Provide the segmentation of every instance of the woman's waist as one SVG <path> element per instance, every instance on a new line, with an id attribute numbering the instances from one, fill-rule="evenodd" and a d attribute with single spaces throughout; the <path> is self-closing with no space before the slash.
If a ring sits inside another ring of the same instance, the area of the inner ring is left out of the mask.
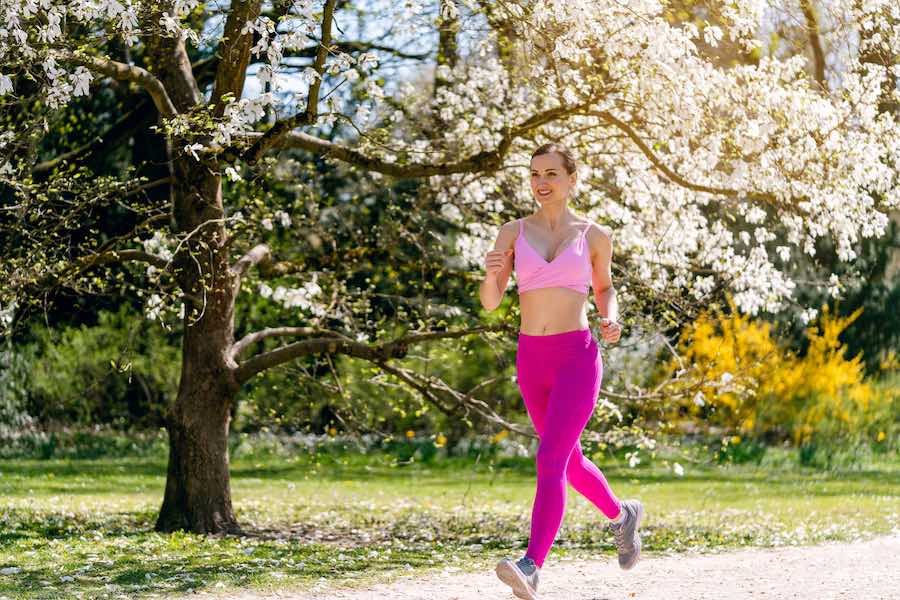
<path id="1" fill-rule="evenodd" d="M 552 370 L 564 363 L 569 363 L 574 360 L 595 360 L 600 352 L 598 343 L 592 330 L 588 328 L 581 328 L 572 330 L 540 335 L 535 335 L 519 332 L 517 343 L 517 362 L 521 360 L 530 361 L 531 366 L 535 367 L 535 361 Z"/>
<path id="2" fill-rule="evenodd" d="M 520 304 L 520 325 L 519 332 L 526 335 L 537 336 L 553 335 L 578 330 L 585 330 L 589 332 L 589 321 L 583 303 L 579 306 L 567 306 L 563 304 L 550 303 L 546 306 L 534 307 L 530 308 Z"/>

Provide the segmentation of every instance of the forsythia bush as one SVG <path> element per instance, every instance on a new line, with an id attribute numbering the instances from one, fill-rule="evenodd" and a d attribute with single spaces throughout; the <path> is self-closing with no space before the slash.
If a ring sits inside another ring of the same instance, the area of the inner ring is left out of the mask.
<path id="1" fill-rule="evenodd" d="M 730 314 L 704 314 L 685 329 L 680 348 L 682 363 L 674 360 L 666 366 L 667 373 L 680 375 L 673 386 L 681 393 L 672 418 L 687 414 L 739 434 L 791 440 L 797 444 L 807 443 L 815 437 L 835 441 L 860 436 L 869 437 L 874 442 L 883 442 L 895 425 L 892 405 L 897 401 L 898 391 L 893 386 L 875 387 L 865 380 L 862 356 L 845 357 L 846 348 L 838 337 L 861 313 L 862 308 L 845 317 L 829 313 L 827 305 L 823 306 L 820 318 L 807 328 L 808 348 L 802 357 L 775 337 L 768 322 L 752 320 L 749 316 L 739 314 L 730 298 Z M 686 372 L 682 365 L 692 365 Z"/>

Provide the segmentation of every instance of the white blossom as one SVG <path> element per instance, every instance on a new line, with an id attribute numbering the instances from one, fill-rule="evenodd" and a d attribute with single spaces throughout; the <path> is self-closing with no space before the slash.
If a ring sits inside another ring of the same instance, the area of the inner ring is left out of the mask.
<path id="1" fill-rule="evenodd" d="M 697 406 L 702 408 L 705 404 L 705 397 L 703 393 L 698 390 L 693 398 L 693 403 Z"/>
<path id="2" fill-rule="evenodd" d="M 234 181 L 241 181 L 242 179 L 241 175 L 237 171 L 233 166 L 229 166 L 225 168 L 225 173 L 229 180 Z"/>
<path id="3" fill-rule="evenodd" d="M 282 227 L 289 227 L 291 224 L 291 220 L 290 215 L 286 212 L 282 210 L 277 210 L 274 214 L 275 218 L 278 220 Z"/>

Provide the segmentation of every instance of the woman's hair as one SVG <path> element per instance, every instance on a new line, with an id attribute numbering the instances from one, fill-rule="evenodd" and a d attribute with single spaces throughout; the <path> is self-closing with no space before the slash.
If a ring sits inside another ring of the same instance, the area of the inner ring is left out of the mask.
<path id="1" fill-rule="evenodd" d="M 557 143 L 546 143 L 537 148 L 533 153 L 531 158 L 540 155 L 554 153 L 558 153 L 562 157 L 563 163 L 567 173 L 571 174 L 577 170 L 577 163 L 569 149 L 564 145 Z"/>

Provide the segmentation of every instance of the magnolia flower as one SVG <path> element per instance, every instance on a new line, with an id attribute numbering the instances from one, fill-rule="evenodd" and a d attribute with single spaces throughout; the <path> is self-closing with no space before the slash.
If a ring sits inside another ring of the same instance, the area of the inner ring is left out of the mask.
<path id="1" fill-rule="evenodd" d="M 225 168 L 225 173 L 231 181 L 241 181 L 242 178 L 235 168 L 231 166 Z"/>
<path id="2" fill-rule="evenodd" d="M 10 77 L 6 75 L 0 74 L 0 96 L 4 95 L 13 91 L 13 87 L 12 82 Z"/>
<path id="3" fill-rule="evenodd" d="M 193 143 L 195 144 L 185 145 L 184 147 L 184 151 L 192 155 L 195 160 L 199 161 L 200 159 L 197 153 L 198 150 L 201 150 L 205 147 L 199 143 Z"/>
<path id="4" fill-rule="evenodd" d="M 282 227 L 289 227 L 291 224 L 291 220 L 290 215 L 286 212 L 282 210 L 277 210 L 274 214 L 275 218 L 279 221 Z"/>

